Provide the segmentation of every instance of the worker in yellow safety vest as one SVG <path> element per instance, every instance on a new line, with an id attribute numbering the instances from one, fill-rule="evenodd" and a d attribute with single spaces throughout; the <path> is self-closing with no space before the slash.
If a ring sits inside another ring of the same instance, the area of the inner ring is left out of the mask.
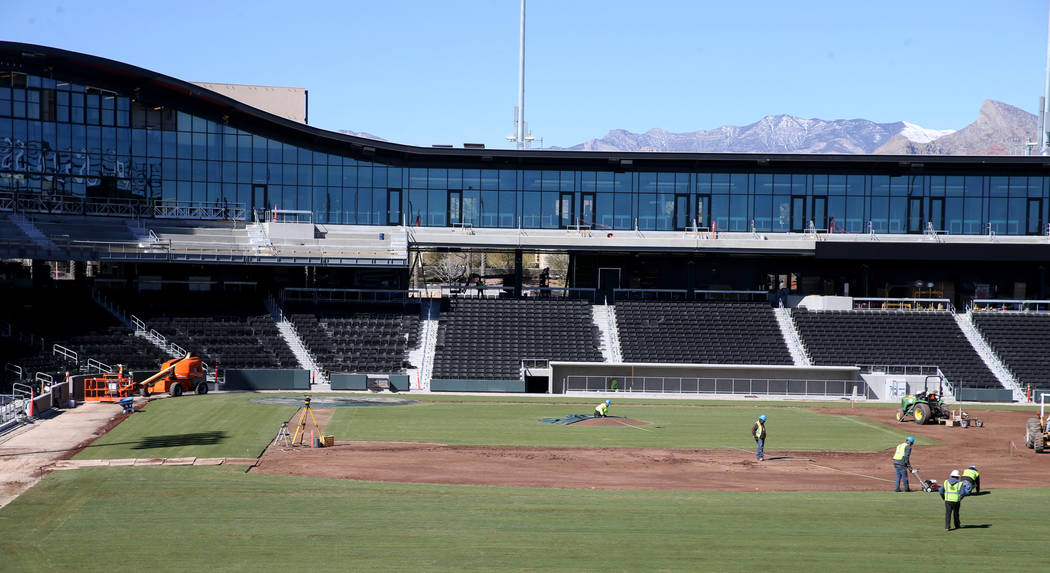
<path id="1" fill-rule="evenodd" d="M 911 469 L 910 458 L 914 437 L 908 436 L 905 441 L 897 446 L 893 458 L 893 463 L 896 475 L 895 492 L 900 492 L 902 483 L 903 483 L 903 491 L 910 492 L 910 487 L 908 477 L 908 471 Z"/>
<path id="2" fill-rule="evenodd" d="M 949 479 L 944 482 L 940 489 L 940 494 L 945 502 L 945 528 L 946 532 L 951 530 L 951 525 L 953 520 L 955 529 L 960 529 L 960 510 L 961 500 L 965 495 L 960 477 L 960 472 L 957 470 L 952 470 Z"/>
<path id="3" fill-rule="evenodd" d="M 603 418 L 607 417 L 609 408 L 611 404 L 611 400 L 606 400 L 595 407 L 595 411 L 594 418 Z"/>
<path id="4" fill-rule="evenodd" d="M 751 430 L 752 436 L 756 442 L 756 457 L 757 461 L 764 461 L 764 448 L 766 437 L 766 429 L 765 425 L 767 418 L 765 415 L 760 415 L 757 420 L 753 425 Z"/>
<path id="5" fill-rule="evenodd" d="M 968 469 L 962 471 L 962 479 L 964 486 L 968 490 L 966 494 L 980 494 L 980 475 L 975 465 L 971 465 Z"/>

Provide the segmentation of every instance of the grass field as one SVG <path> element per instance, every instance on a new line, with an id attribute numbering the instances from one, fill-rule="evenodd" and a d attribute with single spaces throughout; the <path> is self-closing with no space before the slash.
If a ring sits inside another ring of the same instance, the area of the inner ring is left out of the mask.
<path id="1" fill-rule="evenodd" d="M 963 524 L 975 527 L 943 533 L 943 502 L 933 494 L 851 493 L 763 493 L 595 491 L 377 483 L 245 474 L 229 467 L 132 468 L 124 467 L 56 472 L 0 512 L 0 570 L 153 571 L 308 571 L 490 571 L 494 570 L 733 571 L 1043 570 L 1046 564 L 1045 535 L 1041 533 L 1050 490 L 1003 490 L 962 502 Z"/>
<path id="2" fill-rule="evenodd" d="M 754 448 L 749 429 L 760 412 L 768 415 L 769 444 L 773 449 L 806 450 L 877 451 L 891 447 L 906 437 L 908 428 L 870 422 L 856 417 L 821 414 L 796 406 L 724 403 L 616 401 L 610 414 L 652 422 L 643 428 L 562 426 L 539 423 L 540 418 L 592 412 L 595 402 L 552 397 L 540 402 L 500 402 L 486 396 L 461 396 L 457 400 L 420 398 L 419 404 L 405 406 L 337 408 L 325 431 L 340 440 L 378 440 L 436 442 L 457 445 L 524 445 L 541 446 L 700 448 Z M 296 407 L 261 404 L 250 400 L 258 394 L 230 394 L 155 400 L 79 454 L 76 458 L 221 457 L 256 457 L 273 438 L 282 421 L 292 416 Z M 935 442 L 919 437 L 918 444 Z M 887 408 L 887 421 L 892 420 L 892 413 Z"/>
<path id="3" fill-rule="evenodd" d="M 937 495 L 881 492 L 804 493 L 583 490 L 383 483 L 244 473 L 243 468 L 221 467 L 114 467 L 55 472 L 0 511 L 0 571 L 262 570 L 486 571 L 501 570 L 730 571 L 779 570 L 798 571 L 975 570 L 1040 570 L 1046 565 L 1045 535 L 1040 532 L 1050 497 L 1049 489 L 1001 490 L 963 501 L 963 531 L 943 533 L 943 504 Z M 538 418 L 589 412 L 596 401 L 561 397 L 519 400 L 489 396 L 409 397 L 421 401 L 410 406 L 337 408 L 327 430 L 341 440 L 402 440 L 481 445 L 708 448 L 754 447 L 747 431 L 759 413 L 767 414 L 774 449 L 878 451 L 896 445 L 908 430 L 892 424 L 892 409 L 887 408 L 887 424 L 811 412 L 797 405 L 727 402 L 615 400 L 612 413 L 651 422 L 646 431 L 625 427 L 577 427 L 540 424 Z M 256 393 L 155 400 L 80 454 L 80 458 L 163 457 L 237 457 L 258 455 L 297 407 L 253 403 Z"/>
<path id="4" fill-rule="evenodd" d="M 204 396 L 189 395 L 174 399 L 167 398 L 151 401 L 143 410 L 132 415 L 111 431 L 101 437 L 74 458 L 80 459 L 146 458 L 155 457 L 257 457 L 273 439 L 282 421 L 288 419 L 297 409 L 293 406 L 270 405 L 249 402 L 250 394 L 211 394 Z"/>
<path id="5" fill-rule="evenodd" d="M 709 407 L 698 404 L 661 403 L 657 404 L 614 404 L 610 414 L 650 422 L 645 428 L 565 426 L 538 423 L 539 418 L 564 416 L 571 413 L 590 413 L 595 404 L 506 404 L 487 402 L 451 403 L 426 401 L 416 405 L 395 407 L 337 408 L 325 432 L 341 440 L 431 441 L 455 445 L 521 445 L 542 446 L 700 448 L 754 448 L 750 428 L 760 413 L 767 413 L 770 441 L 777 449 L 806 450 L 879 451 L 899 443 L 907 434 L 908 429 L 874 423 L 854 417 L 821 414 L 799 407 L 784 406 L 728 405 Z"/>

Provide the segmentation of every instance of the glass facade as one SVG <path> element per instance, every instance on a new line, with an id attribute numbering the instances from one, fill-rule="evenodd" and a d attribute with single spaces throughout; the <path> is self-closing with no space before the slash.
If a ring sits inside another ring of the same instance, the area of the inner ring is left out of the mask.
<path id="1" fill-rule="evenodd" d="M 770 169 L 699 171 L 508 169 L 477 162 L 476 168 L 432 167 L 389 165 L 351 152 L 333 153 L 333 141 L 322 149 L 292 144 L 175 109 L 134 99 L 132 95 L 13 71 L 0 71 L 0 192 L 40 193 L 86 197 L 132 197 L 151 202 L 238 204 L 260 211 L 272 208 L 310 210 L 317 222 L 334 224 L 557 228 L 579 225 L 600 229 L 676 230 L 694 226 L 724 231 L 799 232 L 811 227 L 849 233 L 919 233 L 930 227 L 953 234 L 1047 234 L 1050 182 L 1043 176 L 987 175 L 900 175 L 776 172 Z"/>

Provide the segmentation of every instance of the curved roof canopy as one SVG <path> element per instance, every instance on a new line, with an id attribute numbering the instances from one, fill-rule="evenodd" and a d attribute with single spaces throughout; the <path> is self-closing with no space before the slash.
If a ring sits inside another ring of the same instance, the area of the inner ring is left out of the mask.
<path id="1" fill-rule="evenodd" d="M 195 114 L 254 133 L 327 151 L 395 165 L 414 166 L 503 167 L 524 168 L 662 171 L 680 170 L 872 173 L 902 175 L 1004 173 L 1046 175 L 1050 165 L 1050 156 L 920 156 L 632 152 L 428 148 L 398 144 L 347 135 L 297 123 L 255 108 L 194 84 L 139 67 L 95 56 L 40 45 L 0 41 L 0 69 L 7 69 L 70 81 L 128 95 L 133 98 Z"/>

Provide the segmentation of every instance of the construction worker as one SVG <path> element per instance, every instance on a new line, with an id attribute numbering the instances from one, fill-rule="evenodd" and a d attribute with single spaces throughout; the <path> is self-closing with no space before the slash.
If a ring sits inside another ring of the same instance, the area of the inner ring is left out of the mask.
<path id="1" fill-rule="evenodd" d="M 914 437 L 908 436 L 905 441 L 897 446 L 893 458 L 893 463 L 896 474 L 895 492 L 900 492 L 902 482 L 905 492 L 910 492 L 910 487 L 908 477 L 908 471 L 911 469 L 910 458 Z"/>
<path id="2" fill-rule="evenodd" d="M 939 489 L 941 497 L 945 500 L 945 531 L 950 531 L 953 516 L 955 529 L 960 529 L 960 511 L 961 499 L 966 495 L 963 491 L 962 481 L 958 470 L 952 470 L 949 479 L 943 483 Z"/>
<path id="3" fill-rule="evenodd" d="M 757 420 L 752 426 L 751 433 L 756 443 L 756 457 L 757 461 L 764 461 L 764 445 L 766 438 L 766 430 L 765 423 L 768 418 L 764 415 L 760 415 Z"/>
<path id="4" fill-rule="evenodd" d="M 595 407 L 595 411 L 594 418 L 606 418 L 608 414 L 609 407 L 611 406 L 611 400 L 606 400 Z"/>
<path id="5" fill-rule="evenodd" d="M 980 493 L 980 475 L 975 465 L 971 465 L 968 469 L 962 471 L 962 479 L 967 495 Z"/>

